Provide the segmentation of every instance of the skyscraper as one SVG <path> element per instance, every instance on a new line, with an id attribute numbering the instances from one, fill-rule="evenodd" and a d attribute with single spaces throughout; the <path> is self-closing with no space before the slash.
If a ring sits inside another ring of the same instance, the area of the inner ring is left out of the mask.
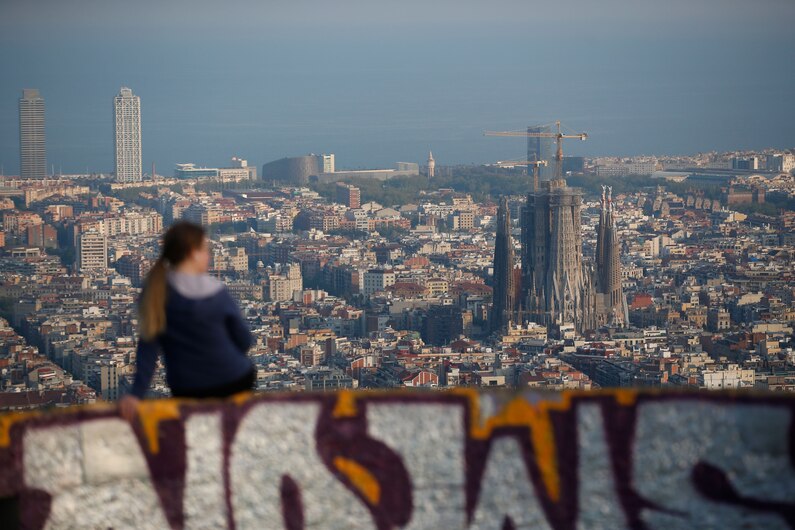
<path id="1" fill-rule="evenodd" d="M 554 165 L 555 155 L 555 141 L 553 138 L 531 137 L 527 137 L 527 161 L 537 161 L 541 160 L 548 161 L 548 165 L 539 167 L 539 181 L 548 181 L 554 179 L 556 170 Z M 533 126 L 527 128 L 527 133 L 552 133 L 552 126 Z M 532 169 L 533 168 L 528 168 L 528 172 Z"/>
<path id="2" fill-rule="evenodd" d="M 115 173 L 117 181 L 126 182 L 142 181 L 141 133 L 140 112 L 140 97 L 134 96 L 131 89 L 122 86 L 119 93 L 114 99 L 115 135 Z"/>
<path id="3" fill-rule="evenodd" d="M 510 212 L 507 199 L 503 197 L 498 210 L 494 256 L 493 262 L 494 272 L 494 277 L 491 322 L 491 330 L 498 331 L 505 329 L 510 321 L 514 319 L 515 304 L 514 265 L 514 255 L 510 232 Z"/>
<path id="4" fill-rule="evenodd" d="M 522 294 L 523 310 L 530 320 L 547 325 L 574 324 L 579 332 L 593 327 L 593 295 L 591 287 L 591 276 L 585 268 L 582 257 L 581 218 L 582 193 L 579 189 L 568 187 L 563 179 L 541 181 L 539 189 L 528 194 L 522 217 Z"/>
<path id="5" fill-rule="evenodd" d="M 44 178 L 46 174 L 45 120 L 45 109 L 44 100 L 37 89 L 23 89 L 23 96 L 19 100 L 20 159 L 20 174 L 22 178 Z"/>
<path id="6" fill-rule="evenodd" d="M 601 211 L 597 234 L 595 282 L 594 280 L 596 305 L 595 312 L 597 325 L 626 325 L 628 321 L 628 310 L 621 283 L 621 267 L 618 235 L 615 225 L 615 217 L 612 198 L 612 187 L 603 187 L 601 202 Z"/>

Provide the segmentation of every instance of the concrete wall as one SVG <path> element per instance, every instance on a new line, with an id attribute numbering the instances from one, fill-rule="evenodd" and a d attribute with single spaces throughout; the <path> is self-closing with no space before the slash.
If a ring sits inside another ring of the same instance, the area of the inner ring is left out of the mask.
<path id="1" fill-rule="evenodd" d="M 27 528 L 351 528 L 464 529 L 777 528 L 795 527 L 795 428 L 792 421 L 795 399 L 786 395 L 710 393 L 639 393 L 631 392 L 520 394 L 460 392 L 410 392 L 268 395 L 247 395 L 225 402 L 158 401 L 142 403 L 139 419 L 132 426 L 119 419 L 111 407 L 74 408 L 48 413 L 19 413 L 0 416 L 0 495 L 4 529 L 18 523 Z"/>

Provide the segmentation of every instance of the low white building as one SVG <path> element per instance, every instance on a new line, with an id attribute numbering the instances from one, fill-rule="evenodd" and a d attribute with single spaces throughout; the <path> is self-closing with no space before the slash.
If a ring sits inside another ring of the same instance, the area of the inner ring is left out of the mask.
<path id="1" fill-rule="evenodd" d="M 363 292 L 367 297 L 377 292 L 384 291 L 386 288 L 395 284 L 395 274 L 393 270 L 375 269 L 370 269 L 364 273 Z"/>
<path id="2" fill-rule="evenodd" d="M 719 370 L 715 369 L 704 370 L 699 376 L 700 387 L 710 390 L 716 390 L 729 388 L 733 389 L 744 388 L 753 388 L 755 383 L 755 372 L 751 369 L 741 369 L 737 364 L 729 364 L 726 369 Z"/>

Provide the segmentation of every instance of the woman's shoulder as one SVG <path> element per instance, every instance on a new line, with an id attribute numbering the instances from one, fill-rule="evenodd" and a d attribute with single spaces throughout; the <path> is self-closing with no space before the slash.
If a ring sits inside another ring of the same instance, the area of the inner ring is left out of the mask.
<path id="1" fill-rule="evenodd" d="M 207 274 L 190 274 L 173 271 L 168 274 L 168 283 L 179 295 L 192 300 L 200 300 L 214 297 L 224 292 L 226 288 L 225 284 L 221 281 Z"/>

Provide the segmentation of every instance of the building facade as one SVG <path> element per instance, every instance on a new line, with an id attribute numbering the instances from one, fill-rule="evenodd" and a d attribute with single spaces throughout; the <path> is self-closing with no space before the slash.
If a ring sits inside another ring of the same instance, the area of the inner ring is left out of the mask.
<path id="1" fill-rule="evenodd" d="M 767 155 L 766 160 L 766 168 L 769 170 L 789 173 L 795 170 L 795 154 L 788 153 Z"/>
<path id="2" fill-rule="evenodd" d="M 119 94 L 114 99 L 115 139 L 115 172 L 116 180 L 122 182 L 137 182 L 142 180 L 141 119 L 141 109 L 140 98 L 134 95 L 131 89 L 122 86 Z"/>
<path id="3" fill-rule="evenodd" d="M 659 168 L 656 160 L 651 159 L 649 160 L 633 160 L 624 162 L 599 164 L 595 168 L 595 174 L 599 177 L 616 177 L 632 175 L 650 175 Z"/>
<path id="4" fill-rule="evenodd" d="M 152 265 L 152 261 L 141 255 L 133 255 L 127 254 L 116 260 L 113 267 L 122 275 L 130 279 L 133 287 L 141 287 L 148 272 Z"/>
<path id="5" fill-rule="evenodd" d="M 256 179 L 256 168 L 248 165 L 246 160 L 235 158 L 232 159 L 232 167 L 218 168 L 200 167 L 193 163 L 181 163 L 177 164 L 174 172 L 174 177 L 178 179 L 196 179 L 200 180 L 204 179 L 217 180 L 223 182 L 236 182 Z"/>
<path id="6" fill-rule="evenodd" d="M 755 156 L 749 156 L 747 157 L 733 157 L 731 160 L 731 165 L 732 169 L 741 170 L 759 170 L 759 157 Z"/>
<path id="7" fill-rule="evenodd" d="M 291 300 L 295 292 L 303 290 L 303 282 L 300 264 L 296 263 L 291 263 L 283 270 L 281 274 L 274 274 L 269 276 L 268 281 L 268 293 L 270 301 L 276 302 L 287 301 Z"/>
<path id="8" fill-rule="evenodd" d="M 335 154 L 323 154 L 322 157 L 323 169 L 323 173 L 335 173 Z"/>
<path id="9" fill-rule="evenodd" d="M 23 95 L 19 100 L 20 165 L 20 175 L 23 179 L 32 178 L 42 179 L 46 177 L 45 107 L 44 99 L 40 95 L 38 89 L 23 89 Z"/>
<path id="10" fill-rule="evenodd" d="M 102 270 L 108 267 L 108 250 L 107 237 L 101 234 L 94 232 L 88 232 L 80 235 L 78 239 L 78 250 L 77 254 L 78 262 L 77 264 L 80 271 L 95 270 Z"/>
<path id="11" fill-rule="evenodd" d="M 395 284 L 396 278 L 394 271 L 390 270 L 376 269 L 370 269 L 364 273 L 363 284 L 363 294 L 369 296 L 377 292 L 385 291 L 389 287 Z"/>
<path id="12" fill-rule="evenodd" d="M 218 206 L 193 203 L 182 212 L 181 218 L 187 221 L 204 226 L 209 226 L 220 222 L 223 212 Z"/>
<path id="13" fill-rule="evenodd" d="M 359 188 L 349 184 L 343 183 L 338 183 L 336 190 L 336 202 L 342 204 L 351 209 L 357 209 L 361 207 L 361 194 Z"/>
<path id="14" fill-rule="evenodd" d="M 240 247 L 228 248 L 223 247 L 214 251 L 212 255 L 212 265 L 211 269 L 215 271 L 229 271 L 244 272 L 248 271 L 248 257 L 244 248 Z"/>
<path id="15" fill-rule="evenodd" d="M 322 156 L 311 154 L 303 156 L 283 158 L 263 165 L 262 170 L 262 179 L 268 181 L 274 180 L 292 185 L 306 185 L 309 181 L 309 177 L 317 175 L 321 172 L 322 165 Z"/>

